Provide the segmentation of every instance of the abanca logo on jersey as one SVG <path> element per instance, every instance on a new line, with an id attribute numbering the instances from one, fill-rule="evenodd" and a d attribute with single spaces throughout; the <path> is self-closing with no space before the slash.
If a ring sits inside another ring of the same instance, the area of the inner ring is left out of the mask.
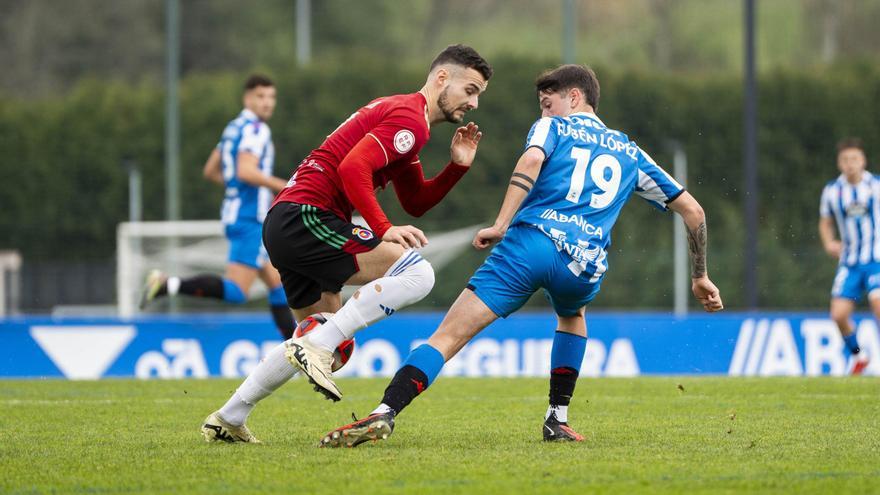
<path id="1" fill-rule="evenodd" d="M 541 220 L 542 219 L 550 220 L 561 223 L 574 223 L 585 233 L 589 235 L 594 235 L 601 239 L 603 238 L 603 229 L 599 226 L 592 225 L 585 219 L 578 214 L 568 215 L 561 213 L 554 209 L 545 209 L 540 215 Z"/>
<path id="2" fill-rule="evenodd" d="M 397 132 L 394 137 L 393 142 L 396 151 L 401 154 L 408 152 L 414 146 L 415 142 L 414 134 L 408 130 L 404 129 Z"/>

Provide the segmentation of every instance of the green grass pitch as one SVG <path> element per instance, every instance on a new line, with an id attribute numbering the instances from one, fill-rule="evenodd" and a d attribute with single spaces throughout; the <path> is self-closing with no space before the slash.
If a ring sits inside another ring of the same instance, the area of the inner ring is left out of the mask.
<path id="1" fill-rule="evenodd" d="M 395 432 L 388 441 L 339 450 L 315 448 L 321 434 L 349 420 L 352 410 L 362 416 L 374 407 L 388 379 L 339 380 L 346 399 L 334 405 L 322 399 L 301 380 L 294 380 L 260 405 L 248 423 L 263 445 L 206 444 L 198 432 L 200 421 L 224 402 L 239 380 L 138 381 L 110 380 L 95 382 L 39 381 L 0 381 L 0 493 L 326 493 L 331 494 L 564 493 L 880 493 L 880 380 L 875 378 L 751 379 L 675 377 L 622 379 L 581 379 L 570 410 L 571 425 L 588 438 L 580 444 L 546 444 L 541 441 L 541 424 L 546 407 L 547 383 L 541 379 L 486 379 L 442 378 L 398 418 Z"/>

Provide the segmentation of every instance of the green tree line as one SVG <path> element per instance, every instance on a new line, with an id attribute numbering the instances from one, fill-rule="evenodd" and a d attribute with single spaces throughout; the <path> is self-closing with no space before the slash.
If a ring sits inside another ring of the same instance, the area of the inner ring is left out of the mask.
<path id="1" fill-rule="evenodd" d="M 772 72 L 759 78 L 760 243 L 758 260 L 744 259 L 742 144 L 742 80 L 727 75 L 689 76 L 596 68 L 603 88 L 598 114 L 610 127 L 622 130 L 671 172 L 671 141 L 678 141 L 687 153 L 689 168 L 687 187 L 706 208 L 709 224 L 709 270 L 731 308 L 742 304 L 743 267 L 758 262 L 761 307 L 798 308 L 824 307 L 836 263 L 823 254 L 816 235 L 818 200 L 822 185 L 836 176 L 834 143 L 843 136 L 858 135 L 865 139 L 870 160 L 880 144 L 880 70 L 872 66 L 841 66 L 813 72 Z M 27 260 L 113 260 L 116 224 L 127 219 L 127 173 L 122 164 L 127 157 L 139 164 L 144 174 L 144 218 L 150 220 L 164 219 L 164 93 L 156 85 L 84 80 L 65 96 L 27 101 L 0 96 L 0 202 L 0 249 L 18 249 Z M 492 221 L 529 128 L 539 114 L 532 82 L 551 61 L 509 57 L 493 60 L 496 72 L 477 109 L 469 115 L 485 132 L 475 165 L 445 201 L 418 221 L 408 218 L 390 190 L 378 193 L 393 222 L 413 223 L 430 232 Z M 415 91 L 424 81 L 424 69 L 368 60 L 275 71 L 280 103 L 271 124 L 277 150 L 276 173 L 287 177 L 302 158 L 357 107 L 380 95 Z M 626 207 L 614 231 L 609 273 L 595 307 L 669 307 L 672 303 L 672 214 L 663 214 L 636 198 Z M 181 84 L 182 150 L 182 209 L 184 219 L 216 219 L 223 190 L 201 178 L 201 167 L 225 125 L 239 110 L 243 73 L 187 77 Z M 438 276 L 437 288 L 424 304 L 443 307 L 454 298 L 485 254 L 469 252 Z M 437 172 L 448 161 L 448 146 L 454 126 L 443 125 L 432 128 L 432 139 L 422 155 L 428 176 Z"/>
<path id="2" fill-rule="evenodd" d="M 507 52 L 530 57 L 560 57 L 564 16 L 571 17 L 576 33 L 572 48 L 581 62 L 660 71 L 733 74 L 742 71 L 743 7 L 742 0 L 572 0 L 573 11 L 567 13 L 562 0 L 364 0 L 312 0 L 311 49 L 315 63 L 364 57 L 382 57 L 397 60 L 426 60 L 448 44 L 462 42 L 473 46 L 490 59 Z M 157 0 L 0 0 L 0 89 L 24 97 L 39 97 L 70 89 L 85 75 L 109 79 L 162 81 L 165 65 L 166 35 L 166 2 Z M 295 0 L 186 0 L 180 2 L 180 69 L 185 76 L 208 72 L 245 70 L 260 65 L 296 64 L 297 21 Z M 877 63 L 880 40 L 880 0 L 776 0 L 756 2 L 757 61 L 760 72 L 780 67 L 808 69 L 817 65 L 862 59 Z"/>

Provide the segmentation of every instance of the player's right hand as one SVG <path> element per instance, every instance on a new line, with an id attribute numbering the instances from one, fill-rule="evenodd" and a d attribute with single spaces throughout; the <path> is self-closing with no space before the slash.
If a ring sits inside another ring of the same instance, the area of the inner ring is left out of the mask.
<path id="1" fill-rule="evenodd" d="M 716 312 L 723 309 L 723 303 L 721 299 L 719 290 L 711 280 L 706 276 L 692 279 L 692 291 L 695 296 L 703 306 L 706 312 Z"/>
<path id="2" fill-rule="evenodd" d="M 382 237 L 383 241 L 396 243 L 401 245 L 406 248 L 411 248 L 416 249 L 427 245 L 428 241 L 423 232 L 419 229 L 410 225 L 392 226 L 386 231 Z"/>
<path id="3" fill-rule="evenodd" d="M 828 255 L 835 259 L 839 259 L 841 254 L 842 248 L 842 243 L 838 240 L 834 240 L 825 245 L 824 248 Z"/>
<path id="4" fill-rule="evenodd" d="M 494 226 L 482 229 L 476 234 L 472 244 L 477 249 L 485 249 L 500 241 L 504 237 L 505 233 L 500 229 Z"/>

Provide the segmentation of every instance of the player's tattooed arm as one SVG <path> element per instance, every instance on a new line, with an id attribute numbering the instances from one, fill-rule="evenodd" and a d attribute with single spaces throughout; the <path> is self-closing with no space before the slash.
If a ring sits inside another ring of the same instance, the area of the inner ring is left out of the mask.
<path id="1" fill-rule="evenodd" d="M 683 219 L 687 233 L 688 247 L 692 265 L 691 274 L 693 279 L 707 277 L 707 228 L 705 212 L 697 201 L 686 191 L 684 191 L 668 204 L 669 208 L 679 214 Z"/>
<path id="2" fill-rule="evenodd" d="M 700 205 L 687 191 L 683 191 L 678 197 L 668 203 L 668 207 L 680 215 L 684 221 L 687 231 L 689 251 L 692 262 L 692 292 L 707 312 L 713 312 L 722 310 L 724 306 L 718 288 L 708 277 L 706 256 L 707 252 L 707 237 L 706 214 Z"/>
<path id="3" fill-rule="evenodd" d="M 706 259 L 707 237 L 707 230 L 705 221 L 701 221 L 696 228 L 692 229 L 688 227 L 687 230 L 689 251 L 692 262 L 692 278 L 701 278 L 706 276 Z"/>

